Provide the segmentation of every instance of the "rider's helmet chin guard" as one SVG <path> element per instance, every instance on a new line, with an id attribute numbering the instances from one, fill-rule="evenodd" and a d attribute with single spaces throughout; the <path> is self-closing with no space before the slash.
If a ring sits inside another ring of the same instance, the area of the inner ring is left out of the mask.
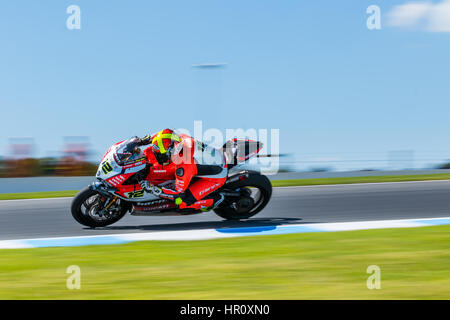
<path id="1" fill-rule="evenodd" d="M 157 161 L 161 164 L 168 162 L 171 159 L 173 151 L 176 145 L 181 142 L 180 136 L 170 129 L 166 129 L 159 132 L 153 137 L 152 142 L 152 148 Z"/>

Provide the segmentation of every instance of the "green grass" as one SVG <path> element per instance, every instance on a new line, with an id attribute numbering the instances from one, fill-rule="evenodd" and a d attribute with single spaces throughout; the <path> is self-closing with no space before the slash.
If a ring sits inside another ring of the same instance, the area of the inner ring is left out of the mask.
<path id="1" fill-rule="evenodd" d="M 79 191 L 75 190 L 70 190 L 68 191 L 59 191 L 41 192 L 37 192 L 15 193 L 3 193 L 5 194 L 0 193 L 0 200 L 5 200 L 26 199 L 46 198 L 65 197 L 71 197 L 75 195 Z"/>
<path id="2" fill-rule="evenodd" d="M 435 180 L 450 180 L 450 173 L 448 174 L 440 174 L 418 175 L 405 175 L 383 176 L 375 176 L 353 177 L 322 178 L 310 179 L 303 179 L 281 180 L 277 180 L 271 182 L 274 187 L 291 186 L 299 186 L 318 185 L 341 184 L 366 183 L 394 182 L 418 181 Z"/>
<path id="3" fill-rule="evenodd" d="M 316 233 L 247 237 L 200 241 L 148 241 L 121 245 L 56 248 L 2 250 L 0 254 L 0 299 L 450 299 L 450 225 L 406 229 L 389 229 L 325 233 Z M 78 265 L 81 269 L 81 290 L 66 290 L 66 268 L 71 265 Z M 370 264 L 381 267 L 381 290 L 368 290 L 365 283 L 370 275 L 365 271 Z"/>
<path id="4" fill-rule="evenodd" d="M 322 185 L 335 184 L 369 183 L 386 182 L 422 181 L 429 180 L 450 180 L 450 174 L 431 174 L 429 175 L 407 175 L 385 176 L 348 177 L 336 178 L 303 179 L 279 180 L 272 181 L 272 185 L 275 187 L 294 186 Z M 71 190 L 67 191 L 34 192 L 24 193 L 8 193 L 0 194 L 0 200 L 28 199 L 39 198 L 70 197 L 74 196 L 79 191 L 75 190 Z"/>

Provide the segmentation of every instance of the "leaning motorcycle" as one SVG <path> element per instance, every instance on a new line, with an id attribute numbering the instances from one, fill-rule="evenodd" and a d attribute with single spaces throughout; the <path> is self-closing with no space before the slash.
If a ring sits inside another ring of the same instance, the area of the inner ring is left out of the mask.
<path id="1" fill-rule="evenodd" d="M 72 201 L 71 212 L 76 221 L 83 225 L 94 228 L 107 226 L 119 221 L 128 211 L 132 215 L 141 216 L 189 215 L 202 213 L 206 210 L 181 209 L 172 201 L 160 198 L 143 190 L 139 184 L 136 174 L 147 167 L 146 160 L 143 151 L 139 149 L 130 156 L 123 158 L 124 150 L 129 150 L 133 143 L 133 138 L 117 143 L 110 147 L 101 160 L 96 176 L 96 181 L 79 192 Z M 272 186 L 269 179 L 258 172 L 246 170 L 239 171 L 239 167 L 252 157 L 258 154 L 262 147 L 262 143 L 246 139 L 238 139 L 234 138 L 223 145 L 222 149 L 216 149 L 223 158 L 228 170 L 227 182 L 215 192 L 222 194 L 224 199 L 213 211 L 219 216 L 227 220 L 233 220 L 248 219 L 262 210 L 268 203 L 272 194 Z M 158 183 L 159 187 L 174 188 L 174 177 L 168 177 L 165 181 Z M 214 166 L 208 166 L 203 174 L 209 174 L 215 170 Z M 203 172 L 198 172 L 199 176 Z"/>

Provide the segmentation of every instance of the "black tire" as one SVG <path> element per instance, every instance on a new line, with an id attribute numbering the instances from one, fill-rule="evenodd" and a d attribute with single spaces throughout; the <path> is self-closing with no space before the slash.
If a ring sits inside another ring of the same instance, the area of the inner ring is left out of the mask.
<path id="1" fill-rule="evenodd" d="M 79 192 L 73 199 L 71 207 L 71 211 L 72 215 L 76 221 L 83 225 L 94 228 L 97 227 L 103 227 L 114 223 L 121 219 L 128 211 L 127 206 L 121 206 L 120 213 L 113 216 L 107 220 L 99 221 L 94 219 L 90 216 L 83 213 L 81 209 L 86 200 L 93 196 L 97 195 L 99 193 L 90 188 L 86 187 Z"/>
<path id="2" fill-rule="evenodd" d="M 271 197 L 272 193 L 272 186 L 270 181 L 267 177 L 256 172 L 251 171 L 248 178 L 243 181 L 238 181 L 230 184 L 226 186 L 226 189 L 234 189 L 246 187 L 252 187 L 257 188 L 261 192 L 262 198 L 259 202 L 254 204 L 254 205 L 250 211 L 245 213 L 238 213 L 236 210 L 229 206 L 218 207 L 214 211 L 217 215 L 227 220 L 236 220 L 247 219 L 255 215 L 265 208 L 269 201 Z"/>

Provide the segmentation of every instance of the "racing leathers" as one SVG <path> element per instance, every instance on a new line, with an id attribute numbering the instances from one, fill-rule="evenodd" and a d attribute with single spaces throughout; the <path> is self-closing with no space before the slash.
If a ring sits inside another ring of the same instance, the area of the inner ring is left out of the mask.
<path id="1" fill-rule="evenodd" d="M 166 159 L 162 158 L 160 153 L 155 150 L 155 144 L 149 141 L 155 141 L 154 137 L 147 136 L 141 139 L 143 144 L 151 144 L 148 148 L 144 150 L 144 154 L 147 160 L 149 166 L 147 176 L 142 176 L 139 182 L 144 190 L 164 199 L 172 200 L 181 209 L 190 208 L 195 209 L 216 208 L 223 200 L 223 196 L 214 192 L 223 186 L 227 178 L 228 171 L 224 155 L 221 151 L 206 145 L 201 142 L 195 140 L 188 135 L 180 134 L 179 139 L 175 145 L 171 153 Z M 175 180 L 173 188 L 161 187 L 156 185 L 166 180 L 171 176 Z"/>

